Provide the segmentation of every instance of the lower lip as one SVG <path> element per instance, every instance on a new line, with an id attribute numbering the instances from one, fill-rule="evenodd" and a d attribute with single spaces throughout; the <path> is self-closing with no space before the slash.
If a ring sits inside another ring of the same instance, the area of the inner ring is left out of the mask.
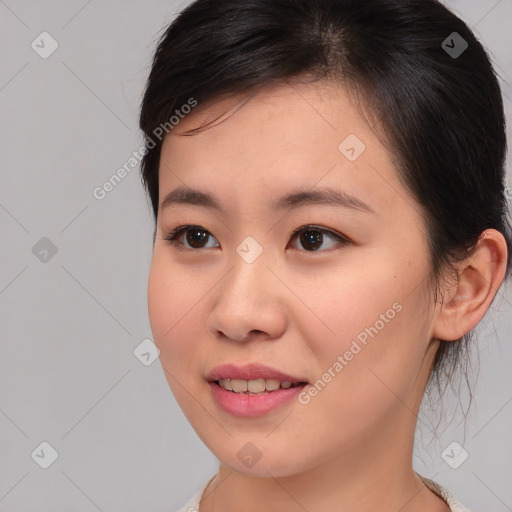
<path id="1" fill-rule="evenodd" d="M 304 389 L 307 385 L 292 387 L 259 394 L 251 394 L 240 393 L 224 390 L 216 382 L 208 382 L 212 391 L 214 399 L 223 410 L 235 416 L 248 417 L 254 417 L 259 416 L 277 408 L 285 403 L 290 401 Z"/>

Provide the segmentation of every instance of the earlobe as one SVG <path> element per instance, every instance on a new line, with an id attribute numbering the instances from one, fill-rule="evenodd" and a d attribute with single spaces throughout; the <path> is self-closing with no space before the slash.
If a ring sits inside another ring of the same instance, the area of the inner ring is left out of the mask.
<path id="1" fill-rule="evenodd" d="M 505 239 L 501 233 L 493 229 L 488 229 L 482 233 L 475 247 L 468 258 L 461 262 L 458 267 L 458 281 L 445 289 L 444 301 L 440 305 L 433 332 L 435 338 L 450 341 L 459 339 L 476 326 L 485 315 L 505 277 L 507 264 L 507 245 Z"/>

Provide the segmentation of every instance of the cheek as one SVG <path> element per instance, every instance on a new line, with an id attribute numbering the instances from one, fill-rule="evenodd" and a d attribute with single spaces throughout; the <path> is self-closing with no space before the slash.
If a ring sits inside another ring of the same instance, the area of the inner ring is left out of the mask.
<path id="1" fill-rule="evenodd" d="M 404 289 L 399 287 L 379 295 L 361 289 L 356 293 L 346 293 L 340 286 L 338 299 L 328 301 L 329 308 L 324 319 L 336 333 L 331 343 L 317 334 L 310 333 L 315 345 L 309 346 L 318 359 L 316 375 L 311 387 L 302 396 L 300 411 L 304 430 L 316 431 L 318 438 L 331 439 L 333 443 L 343 444 L 362 435 L 377 435 L 381 426 L 394 417 L 404 414 L 408 416 L 413 408 L 416 380 L 423 362 L 427 339 L 419 310 L 423 308 L 424 299 L 421 293 L 407 295 Z"/>
<path id="2" fill-rule="evenodd" d="M 420 369 L 429 340 L 428 293 L 422 284 L 428 263 L 417 257 L 414 266 L 398 254 L 377 257 L 369 254 L 368 261 L 345 263 L 350 272 L 342 269 L 331 269 L 323 275 L 316 272 L 314 279 L 295 278 L 294 283 L 301 283 L 301 288 L 295 289 L 300 297 L 304 297 L 309 308 L 316 316 L 308 315 L 310 322 L 303 322 L 303 336 L 309 341 L 311 352 L 318 358 L 317 377 L 328 381 L 327 371 L 341 377 L 335 379 L 342 388 L 349 389 L 358 388 L 362 390 L 384 385 L 377 380 L 379 375 L 397 393 L 406 394 Z M 372 402 L 372 392 L 365 397 Z"/>
<path id="3" fill-rule="evenodd" d="M 414 303 L 415 297 L 410 294 L 412 286 L 407 285 L 421 275 L 419 268 L 413 269 L 407 276 L 401 270 L 402 264 L 398 258 L 384 258 L 380 255 L 369 253 L 363 261 L 355 252 L 353 256 L 343 258 L 339 264 L 309 273 L 305 272 L 288 275 L 282 279 L 293 284 L 293 290 L 309 310 L 305 311 L 304 320 L 297 318 L 309 332 L 306 339 L 312 340 L 315 345 L 314 350 L 328 353 L 334 349 L 338 351 L 349 347 L 351 341 L 357 338 L 364 342 L 371 334 L 380 335 L 388 332 L 398 317 L 405 317 L 400 311 L 405 308 L 409 312 L 417 307 Z M 305 318 L 310 319 L 306 324 Z"/>
<path id="4" fill-rule="evenodd" d="M 204 338 L 198 318 L 205 318 L 205 312 L 201 310 L 202 304 L 200 299 L 206 292 L 199 279 L 195 281 L 193 276 L 181 273 L 165 258 L 165 254 L 155 248 L 148 281 L 148 314 L 154 341 L 160 352 L 159 359 L 166 379 L 173 395 L 191 424 L 196 425 L 202 412 L 197 409 L 196 401 L 189 398 L 193 396 L 201 397 L 205 390 L 200 390 L 197 377 L 198 365 L 201 357 L 199 340 Z"/>
<path id="5" fill-rule="evenodd" d="M 193 367 L 195 344 L 190 342 L 200 337 L 198 321 L 194 321 L 200 313 L 202 289 L 197 287 L 198 283 L 190 282 L 185 275 L 179 273 L 163 256 L 160 251 L 155 248 L 148 280 L 148 315 L 155 343 L 161 351 L 160 358 L 162 363 L 168 371 L 183 373 Z"/>

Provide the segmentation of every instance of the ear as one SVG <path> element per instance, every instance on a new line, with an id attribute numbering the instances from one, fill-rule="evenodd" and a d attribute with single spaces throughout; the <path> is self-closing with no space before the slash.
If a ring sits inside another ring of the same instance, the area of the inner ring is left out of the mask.
<path id="1" fill-rule="evenodd" d="M 486 313 L 506 275 L 507 263 L 507 245 L 505 239 L 501 233 L 493 229 L 489 229 L 482 232 L 476 245 L 468 258 L 457 266 L 458 282 L 444 285 L 444 299 L 434 323 L 433 334 L 434 338 L 450 341 L 459 339 L 476 326 Z"/>

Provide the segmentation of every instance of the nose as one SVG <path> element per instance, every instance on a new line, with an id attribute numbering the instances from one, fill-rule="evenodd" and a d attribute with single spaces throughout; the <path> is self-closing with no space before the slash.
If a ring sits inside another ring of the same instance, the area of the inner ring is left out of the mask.
<path id="1" fill-rule="evenodd" d="M 262 253 L 253 263 L 248 263 L 236 254 L 231 269 L 216 287 L 211 311 L 208 318 L 208 330 L 215 338 L 238 341 L 250 341 L 254 339 L 276 339 L 282 336 L 286 328 L 287 320 L 284 304 L 284 293 L 279 281 L 267 266 L 266 259 Z"/>

